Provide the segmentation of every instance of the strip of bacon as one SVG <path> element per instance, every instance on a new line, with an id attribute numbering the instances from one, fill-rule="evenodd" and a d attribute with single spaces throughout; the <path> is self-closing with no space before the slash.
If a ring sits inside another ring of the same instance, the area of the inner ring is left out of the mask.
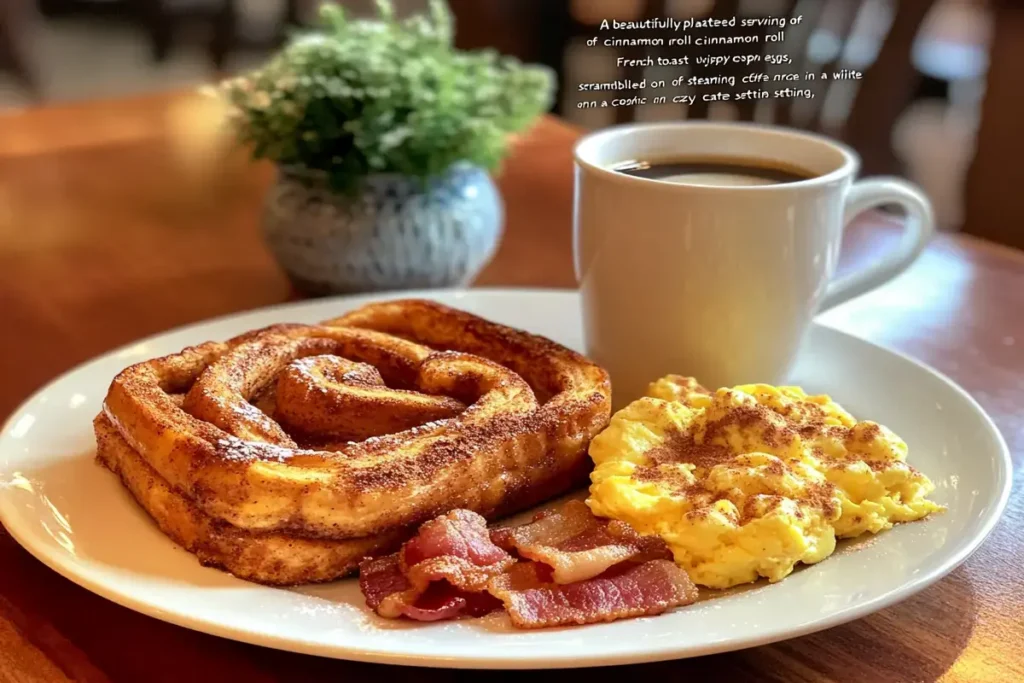
<path id="1" fill-rule="evenodd" d="M 607 622 L 619 619 L 659 614 L 673 607 L 689 604 L 696 600 L 697 590 L 685 571 L 669 560 L 658 559 L 640 563 L 623 563 L 594 578 L 570 584 L 558 584 L 550 581 L 550 570 L 543 564 L 522 561 L 490 581 L 488 591 L 502 600 L 514 627 L 528 629 Z"/>
<path id="2" fill-rule="evenodd" d="M 365 560 L 360 567 L 360 586 L 369 607 L 382 617 L 391 618 L 405 617 L 421 621 L 431 621 L 454 618 L 462 614 L 478 616 L 500 607 L 500 602 L 484 592 L 488 582 L 515 563 L 515 559 L 490 541 L 485 518 L 468 510 L 456 510 L 423 524 L 416 535 L 397 553 L 380 558 Z"/>
<path id="3" fill-rule="evenodd" d="M 457 510 L 423 524 L 398 553 L 362 562 L 359 581 L 368 606 L 382 617 L 434 621 L 465 616 L 481 616 L 504 606 L 518 629 L 590 623 L 654 614 L 695 601 L 697 591 L 685 572 L 668 559 L 671 555 L 660 539 L 643 537 L 623 523 L 596 518 L 582 501 L 571 502 L 559 509 L 538 514 L 529 525 L 488 531 L 484 518 L 470 511 Z"/>
<path id="4" fill-rule="evenodd" d="M 561 584 L 575 583 L 600 575 L 615 565 L 627 561 L 640 563 L 655 559 L 671 559 L 671 552 L 660 538 L 652 536 L 642 536 L 626 523 L 595 517 L 583 500 L 572 500 L 556 510 L 541 512 L 530 524 L 491 530 L 491 539 L 496 545 L 523 558 L 546 564 L 552 568 L 554 582 Z"/>
<path id="5" fill-rule="evenodd" d="M 455 510 L 445 515 L 426 522 L 420 526 L 417 534 L 405 544 L 401 551 L 403 555 L 403 567 L 408 569 L 424 561 L 439 558 L 457 558 L 466 562 L 472 567 L 485 567 L 509 561 L 509 554 L 493 543 L 490 536 L 486 520 L 478 514 L 467 510 Z"/>

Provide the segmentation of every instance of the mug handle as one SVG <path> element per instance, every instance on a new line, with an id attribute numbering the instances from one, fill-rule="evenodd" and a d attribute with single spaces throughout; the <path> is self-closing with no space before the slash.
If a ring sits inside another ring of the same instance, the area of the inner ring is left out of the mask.
<path id="1" fill-rule="evenodd" d="M 903 237 L 897 249 L 877 263 L 830 283 L 823 298 L 819 313 L 870 291 L 901 274 L 921 253 L 935 232 L 935 223 L 931 203 L 918 187 L 902 179 L 893 177 L 878 177 L 854 182 L 846 197 L 843 220 L 844 230 L 855 217 L 867 209 L 890 203 L 900 204 L 907 212 Z"/>

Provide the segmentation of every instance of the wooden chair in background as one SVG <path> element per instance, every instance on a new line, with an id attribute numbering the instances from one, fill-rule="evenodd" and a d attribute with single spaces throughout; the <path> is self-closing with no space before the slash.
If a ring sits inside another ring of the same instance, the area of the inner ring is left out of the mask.
<path id="1" fill-rule="evenodd" d="M 911 100 L 922 77 L 914 68 L 910 55 L 917 32 L 936 0 L 902 0 L 895 4 L 894 18 L 876 59 L 866 70 L 846 124 L 841 130 L 830 130 L 864 153 L 866 170 L 873 173 L 897 173 L 901 167 L 891 147 L 891 133 L 898 119 Z M 547 64 L 558 74 L 561 93 L 573 85 L 572 75 L 567 73 L 565 52 L 575 39 L 596 34 L 596 24 L 580 22 L 572 13 L 571 0 L 449 0 L 459 25 L 458 40 L 462 47 L 491 46 L 518 57 Z M 840 15 L 830 17 L 835 48 L 826 64 L 810 64 L 808 46 L 813 30 L 823 19 L 826 0 L 803 2 L 788 0 L 776 15 L 788 18 L 798 12 L 804 16 L 799 32 L 788 27 L 787 33 L 796 37 L 796 44 L 787 41 L 786 50 L 794 59 L 793 71 L 802 72 L 813 68 L 832 72 L 841 66 L 841 57 L 850 40 L 855 20 L 865 4 L 863 0 L 843 0 L 830 7 Z M 772 121 L 819 131 L 824 127 L 823 113 L 829 84 L 818 81 L 811 85 L 817 96 L 811 101 L 787 100 L 774 103 Z M 637 18 L 667 17 L 670 5 L 666 0 L 638 0 L 643 4 Z M 740 0 L 715 0 L 709 16 L 722 19 L 740 14 Z M 737 54 L 766 49 L 765 42 L 714 47 L 715 54 Z M 736 103 L 739 120 L 753 120 L 757 101 Z M 707 118 L 709 104 L 698 100 L 686 113 L 687 118 Z M 624 57 L 631 58 L 659 54 L 658 48 L 622 48 Z M 692 56 L 710 50 L 695 47 L 665 48 L 660 53 Z M 637 108 L 617 108 L 616 123 L 635 120 Z M 618 75 L 639 81 L 643 69 L 627 66 Z M 714 71 L 722 75 L 748 73 L 750 68 L 728 67 Z M 762 34 L 778 30 L 766 27 Z"/>
<path id="2" fill-rule="evenodd" d="M 992 9 L 996 12 L 985 93 L 976 145 L 976 153 L 967 175 L 964 232 L 1024 250 L 1024 203 L 1020 200 L 1024 184 L 1024 91 L 1020 86 L 1020 69 L 1024 62 L 1024 9 L 1017 0 L 997 0 Z"/>
<path id="3" fill-rule="evenodd" d="M 862 172 L 867 174 L 899 173 L 900 165 L 892 146 L 892 132 L 899 118 L 910 103 L 922 76 L 915 68 L 911 58 L 914 41 L 923 22 L 937 0 L 901 0 L 898 4 L 892 23 L 875 61 L 865 74 L 842 132 L 844 139 L 857 149 L 862 158 Z"/>
<path id="4" fill-rule="evenodd" d="M 29 24 L 34 18 L 35 10 L 32 0 L 0 0 L 0 71 L 9 71 L 23 90 L 34 99 L 40 99 L 41 95 L 39 80 L 30 56 L 28 42 Z"/>

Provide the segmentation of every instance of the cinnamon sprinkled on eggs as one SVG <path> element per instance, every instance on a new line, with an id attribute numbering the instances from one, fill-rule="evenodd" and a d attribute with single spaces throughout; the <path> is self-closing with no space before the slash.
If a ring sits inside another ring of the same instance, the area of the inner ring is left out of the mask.
<path id="1" fill-rule="evenodd" d="M 774 582 L 788 576 L 799 563 L 817 563 L 835 552 L 836 539 L 885 530 L 897 523 L 919 519 L 942 508 L 925 497 L 935 488 L 926 477 L 905 463 L 908 446 L 893 433 L 875 422 L 859 422 L 827 396 L 811 396 L 798 388 L 751 384 L 710 392 L 691 378 L 668 376 L 652 384 L 646 396 L 615 414 L 607 428 L 594 439 L 589 452 L 595 464 L 588 503 L 596 514 L 629 522 L 642 533 L 662 536 L 672 549 L 676 560 L 697 584 L 721 589 L 765 577 Z"/>

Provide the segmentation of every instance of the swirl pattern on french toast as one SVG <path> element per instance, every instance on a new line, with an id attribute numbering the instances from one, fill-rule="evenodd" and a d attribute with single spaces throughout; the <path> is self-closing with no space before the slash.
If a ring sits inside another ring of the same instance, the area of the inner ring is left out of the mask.
<path id="1" fill-rule="evenodd" d="M 400 300 L 369 305 L 321 325 L 284 324 L 250 332 L 225 342 L 210 342 L 127 368 L 114 379 L 96 423 L 100 460 L 120 475 L 135 496 L 167 533 L 208 562 L 253 580 L 282 583 L 328 580 L 349 572 L 362 557 L 389 548 L 408 529 L 449 510 L 462 507 L 492 518 L 526 508 L 582 482 L 590 466 L 585 452 L 590 439 L 608 423 L 611 387 L 606 373 L 580 355 L 553 342 L 428 301 Z M 287 552 L 287 539 L 301 540 L 308 555 L 330 561 L 276 562 L 274 554 Z M 191 544 L 165 516 L 168 509 L 187 509 L 194 521 Z M 247 540 L 261 545 L 260 568 L 234 560 Z M 210 543 L 212 529 L 232 542 Z"/>

